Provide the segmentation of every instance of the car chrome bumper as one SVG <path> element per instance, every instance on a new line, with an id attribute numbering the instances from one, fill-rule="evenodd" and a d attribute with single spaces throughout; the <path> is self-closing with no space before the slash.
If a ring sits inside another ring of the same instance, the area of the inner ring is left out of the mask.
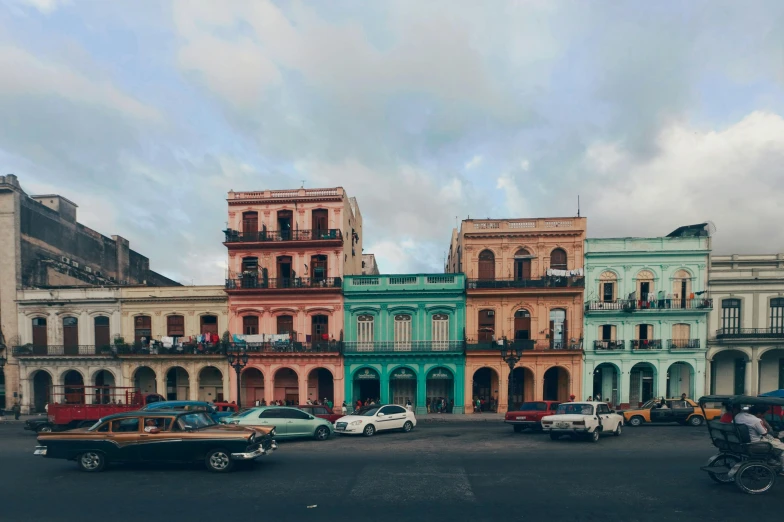
<path id="1" fill-rule="evenodd" d="M 536 421 L 526 420 L 505 420 L 504 423 L 512 425 L 533 426 L 540 426 L 540 422 Z"/>
<path id="2" fill-rule="evenodd" d="M 45 456 L 47 455 L 47 447 L 45 446 L 36 446 L 36 448 L 34 452 L 34 455 Z"/>
<path id="3" fill-rule="evenodd" d="M 268 454 L 274 451 L 278 448 L 276 441 L 272 441 L 270 447 L 265 450 L 264 448 L 260 447 L 252 452 L 234 453 L 231 454 L 231 458 L 234 460 L 251 460 Z"/>
<path id="4" fill-rule="evenodd" d="M 543 430 L 553 432 L 564 434 L 571 433 L 587 433 L 592 431 L 588 428 L 557 428 L 543 427 Z"/>

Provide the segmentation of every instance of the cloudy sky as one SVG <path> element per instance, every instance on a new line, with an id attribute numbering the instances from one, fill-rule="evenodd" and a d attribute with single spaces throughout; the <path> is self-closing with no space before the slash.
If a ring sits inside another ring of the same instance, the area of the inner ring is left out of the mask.
<path id="1" fill-rule="evenodd" d="M 227 191 L 306 187 L 341 186 L 358 198 L 365 222 L 365 252 L 375 252 L 382 272 L 441 271 L 452 227 L 463 217 L 575 216 L 579 193 L 591 236 L 662 235 L 681 225 L 713 219 L 718 229 L 713 245 L 716 252 L 782 252 L 784 241 L 784 1 L 609 1 L 323 1 L 303 2 L 163 0 L 0 0 L 0 171 L 17 174 L 27 193 L 59 193 L 79 203 L 79 221 L 107 235 L 121 234 L 161 272 L 187 284 L 222 283 L 226 256 L 222 243 Z"/>

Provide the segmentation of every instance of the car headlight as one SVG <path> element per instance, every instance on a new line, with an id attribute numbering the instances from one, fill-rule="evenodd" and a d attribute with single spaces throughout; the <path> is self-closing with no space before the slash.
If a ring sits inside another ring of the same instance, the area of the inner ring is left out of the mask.
<path id="1" fill-rule="evenodd" d="M 276 432 L 275 428 L 273 428 L 269 433 L 270 436 L 275 436 Z"/>
<path id="2" fill-rule="evenodd" d="M 350 423 L 351 426 L 362 424 L 363 421 L 361 420 L 357 420 Z"/>
<path id="3" fill-rule="evenodd" d="M 255 441 L 256 437 L 256 433 L 255 432 L 251 434 L 248 441 L 250 443 L 248 444 L 253 444 Z"/>

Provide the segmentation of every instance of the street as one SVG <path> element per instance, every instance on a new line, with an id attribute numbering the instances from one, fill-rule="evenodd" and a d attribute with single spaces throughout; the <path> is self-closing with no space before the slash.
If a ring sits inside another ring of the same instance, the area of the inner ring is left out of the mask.
<path id="1" fill-rule="evenodd" d="M 470 520 L 474 522 L 547 518 L 553 520 L 693 521 L 739 520 L 754 512 L 755 518 L 778 518 L 784 483 L 778 483 L 770 493 L 758 496 L 743 495 L 734 485 L 718 486 L 699 468 L 714 452 L 704 427 L 657 426 L 627 427 L 621 437 L 604 436 L 598 444 L 567 440 L 555 442 L 539 433 L 514 434 L 511 427 L 495 422 L 421 422 L 412 433 L 382 433 L 372 437 L 334 437 L 326 442 L 304 441 L 281 442 L 277 453 L 227 475 L 210 474 L 200 466 L 113 466 L 101 474 L 81 473 L 73 462 L 34 457 L 35 436 L 16 423 L 0 424 L 0 489 L 5 496 L 0 503 L 1 521 L 168 520 L 197 520 L 262 519 L 267 521 L 350 520 Z"/>

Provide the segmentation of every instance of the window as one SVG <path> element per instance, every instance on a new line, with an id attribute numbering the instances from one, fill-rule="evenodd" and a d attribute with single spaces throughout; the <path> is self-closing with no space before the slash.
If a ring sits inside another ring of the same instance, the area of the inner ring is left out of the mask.
<path id="1" fill-rule="evenodd" d="M 394 349 L 398 351 L 402 350 L 406 351 L 411 349 L 412 331 L 412 319 L 410 315 L 402 314 L 394 316 Z"/>
<path id="2" fill-rule="evenodd" d="M 721 329 L 724 333 L 739 333 L 740 325 L 741 302 L 740 299 L 722 299 L 722 306 Z"/>
<path id="3" fill-rule="evenodd" d="M 154 422 L 154 427 L 155 427 L 162 431 L 167 431 L 170 429 L 172 422 L 172 417 L 145 417 L 144 422 L 145 428 L 149 426 L 152 427 Z"/>
<path id="4" fill-rule="evenodd" d="M 358 350 L 363 351 L 370 351 L 373 349 L 374 333 L 374 317 L 370 315 L 360 315 L 357 319 L 357 332 Z"/>
<path id="5" fill-rule="evenodd" d="M 328 268 L 327 259 L 327 255 L 316 255 L 311 257 L 311 268 L 312 280 L 315 282 L 324 281 L 327 277 Z"/>
<path id="6" fill-rule="evenodd" d="M 530 313 L 526 310 L 517 310 L 514 315 L 514 340 L 527 340 L 531 338 L 531 318 Z"/>
<path id="7" fill-rule="evenodd" d="M 293 321 L 293 317 L 289 315 L 281 315 L 277 317 L 277 334 L 289 334 L 294 332 Z"/>
<path id="8" fill-rule="evenodd" d="M 616 326 L 612 325 L 602 325 L 600 327 L 601 333 L 600 333 L 602 341 L 606 341 L 615 340 Z"/>
<path id="9" fill-rule="evenodd" d="M 784 333 L 784 298 L 775 298 L 770 300 L 770 327 L 773 333 Z"/>
<path id="10" fill-rule="evenodd" d="M 601 404 L 597 406 L 597 414 L 609 414 L 610 412 L 609 407 L 605 404 Z"/>
<path id="11" fill-rule="evenodd" d="M 686 300 L 691 298 L 691 275 L 685 270 L 678 270 L 673 277 L 673 303 L 675 307 L 686 308 L 688 304 Z"/>
<path id="12" fill-rule="evenodd" d="M 449 316 L 445 314 L 435 314 L 432 318 L 432 341 L 434 349 L 444 349 L 447 347 L 450 336 L 449 335 Z"/>
<path id="13" fill-rule="evenodd" d="M 217 316 L 211 315 L 204 315 L 200 317 L 200 334 L 211 334 L 218 335 L 218 327 Z"/>
<path id="14" fill-rule="evenodd" d="M 611 271 L 604 271 L 600 277 L 600 286 L 601 298 L 603 302 L 613 302 L 615 299 L 615 291 L 617 279 L 615 273 Z"/>
<path id="15" fill-rule="evenodd" d="M 311 319 L 311 330 L 312 342 L 325 341 L 329 339 L 328 326 L 329 318 L 325 315 L 314 315 Z"/>
<path id="16" fill-rule="evenodd" d="M 243 335 L 257 335 L 259 331 L 259 318 L 256 316 L 243 316 Z"/>
<path id="17" fill-rule="evenodd" d="M 314 407 L 312 413 L 315 415 L 326 415 L 329 413 L 325 407 Z"/>
<path id="18" fill-rule="evenodd" d="M 124 433 L 122 432 L 134 433 L 139 431 L 139 418 L 128 418 L 126 419 L 122 419 L 116 420 L 112 422 L 112 432 L 117 433 Z"/>
<path id="19" fill-rule="evenodd" d="M 281 210 L 277 212 L 277 221 L 278 229 L 280 236 L 280 240 L 290 240 L 292 227 L 293 215 L 292 211 L 288 210 Z"/>
<path id="20" fill-rule="evenodd" d="M 281 412 L 281 418 L 284 418 L 298 420 L 310 420 L 310 415 L 303 411 L 292 409 L 282 409 Z"/>
<path id="21" fill-rule="evenodd" d="M 100 316 L 94 318 L 94 331 L 95 345 L 97 348 L 110 346 L 110 322 L 109 317 Z"/>
<path id="22" fill-rule="evenodd" d="M 244 274 L 248 274 L 252 275 L 258 272 L 258 257 L 246 257 L 242 259 L 242 264 L 241 269 Z"/>
<path id="23" fill-rule="evenodd" d="M 269 409 L 262 411 L 259 416 L 259 418 L 282 418 L 282 410 L 278 409 Z"/>
<path id="24" fill-rule="evenodd" d="M 495 280 L 495 265 L 494 254 L 488 250 L 483 250 L 478 257 L 478 279 L 483 280 Z"/>
<path id="25" fill-rule="evenodd" d="M 171 315 L 167 317 L 167 336 L 172 337 L 180 337 L 185 335 L 184 327 L 184 316 L 178 315 Z"/>
<path id="26" fill-rule="evenodd" d="M 137 345 L 143 342 L 149 342 L 151 335 L 151 316 L 136 316 L 134 319 L 134 341 Z"/>
<path id="27" fill-rule="evenodd" d="M 406 413 L 407 410 L 402 407 L 394 405 L 390 406 L 387 406 L 380 411 L 386 415 Z"/>
<path id="28" fill-rule="evenodd" d="M 557 248 L 551 252 L 550 259 L 550 268 L 558 270 L 567 270 L 567 255 L 565 251 L 561 248 Z"/>
<path id="29" fill-rule="evenodd" d="M 63 343 L 66 349 L 69 348 L 78 348 L 79 343 L 78 326 L 78 320 L 73 317 L 66 317 L 62 319 L 63 329 Z"/>
<path id="30" fill-rule="evenodd" d="M 258 232 L 258 212 L 253 211 L 249 211 L 242 214 L 242 233 L 250 235 Z"/>
<path id="31" fill-rule="evenodd" d="M 690 324 L 683 324 L 679 323 L 672 326 L 672 348 L 685 348 L 689 347 L 690 333 Z"/>
<path id="32" fill-rule="evenodd" d="M 531 280 L 531 259 L 532 257 L 526 249 L 519 249 L 514 256 L 514 280 Z"/>
<path id="33" fill-rule="evenodd" d="M 478 324 L 479 328 L 478 337 L 478 342 L 487 342 L 495 340 L 495 314 L 494 310 L 480 310 L 479 313 Z"/>
<path id="34" fill-rule="evenodd" d="M 551 348 L 557 349 L 561 349 L 565 348 L 568 340 L 566 313 L 565 309 L 554 309 L 550 311 L 550 340 Z"/>
<path id="35" fill-rule="evenodd" d="M 654 292 L 654 274 L 648 270 L 642 270 L 636 275 L 637 294 L 641 300 L 648 300 L 648 294 Z"/>
<path id="36" fill-rule="evenodd" d="M 325 234 L 328 230 L 328 209 L 314 209 L 311 214 L 312 218 L 312 226 L 314 237 L 314 239 L 321 239 L 323 234 Z"/>
<path id="37" fill-rule="evenodd" d="M 652 339 L 653 335 L 653 326 L 646 324 L 641 324 L 636 326 L 637 334 L 637 340 L 648 340 Z"/>
<path id="38" fill-rule="evenodd" d="M 34 347 L 46 347 L 48 342 L 47 337 L 47 322 L 45 318 L 32 318 L 32 325 L 33 343 Z"/>

